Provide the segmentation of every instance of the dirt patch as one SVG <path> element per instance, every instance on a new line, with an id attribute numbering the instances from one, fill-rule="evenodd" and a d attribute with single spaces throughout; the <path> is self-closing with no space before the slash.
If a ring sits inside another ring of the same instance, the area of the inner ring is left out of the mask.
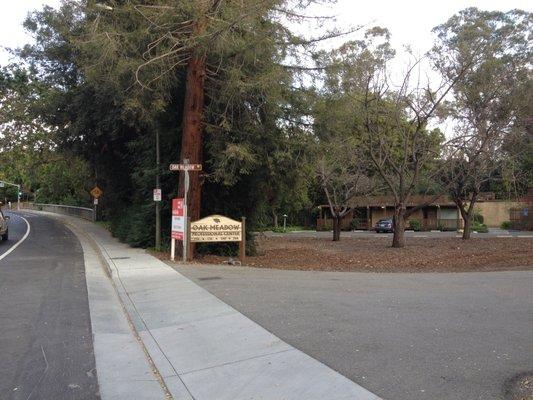
<path id="1" fill-rule="evenodd" d="M 402 249 L 394 249 L 390 247 L 390 241 L 386 238 L 343 238 L 338 242 L 333 242 L 328 238 L 263 237 L 257 239 L 259 255 L 248 257 L 245 264 L 253 267 L 302 270 L 385 272 L 453 272 L 515 270 L 533 270 L 533 239 L 525 238 L 474 238 L 466 242 L 458 238 L 407 238 L 407 246 Z M 206 255 L 196 259 L 194 262 L 220 264 L 229 259 L 225 257 Z M 168 259 L 168 255 L 162 253 L 159 257 Z"/>
<path id="2" fill-rule="evenodd" d="M 504 395 L 506 400 L 533 400 L 533 372 L 527 372 L 518 375 L 507 381 L 504 385 Z"/>

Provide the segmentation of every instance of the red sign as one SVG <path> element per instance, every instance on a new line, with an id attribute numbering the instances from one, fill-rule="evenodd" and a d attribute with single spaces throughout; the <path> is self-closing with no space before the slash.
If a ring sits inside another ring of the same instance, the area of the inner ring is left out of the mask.
<path id="1" fill-rule="evenodd" d="M 172 220 L 171 227 L 172 225 L 171 236 L 173 239 L 182 240 L 184 239 L 185 226 L 184 209 L 184 198 L 176 198 L 172 200 Z"/>

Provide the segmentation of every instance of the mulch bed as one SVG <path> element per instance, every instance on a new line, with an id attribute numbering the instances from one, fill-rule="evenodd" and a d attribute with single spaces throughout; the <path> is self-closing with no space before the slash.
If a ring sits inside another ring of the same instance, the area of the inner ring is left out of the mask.
<path id="1" fill-rule="evenodd" d="M 396 249 L 390 247 L 391 243 L 389 238 L 343 238 L 338 242 L 332 242 L 331 239 L 319 238 L 259 237 L 257 240 L 259 255 L 247 257 L 246 265 L 253 267 L 300 270 L 383 272 L 455 272 L 478 271 L 533 270 L 533 238 L 473 238 L 465 242 L 460 238 L 406 238 L 406 248 Z M 198 258 L 194 262 L 220 264 L 228 259 L 227 257 L 205 255 Z"/>

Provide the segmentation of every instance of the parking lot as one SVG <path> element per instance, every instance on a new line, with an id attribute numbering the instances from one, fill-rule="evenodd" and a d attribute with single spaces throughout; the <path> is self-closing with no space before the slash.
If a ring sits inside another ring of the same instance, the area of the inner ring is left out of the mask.
<path id="1" fill-rule="evenodd" d="M 179 266 L 173 265 L 179 271 L 284 340 L 314 357 L 385 399 L 426 400 L 486 400 L 507 399 L 514 378 L 533 369 L 533 355 L 531 351 L 531 310 L 533 306 L 533 271 L 408 274 L 295 271 L 212 265 Z"/>

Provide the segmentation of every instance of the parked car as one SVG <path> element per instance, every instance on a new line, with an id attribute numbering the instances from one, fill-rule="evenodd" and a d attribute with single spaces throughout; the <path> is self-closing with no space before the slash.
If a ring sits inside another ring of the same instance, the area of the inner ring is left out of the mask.
<path id="1" fill-rule="evenodd" d="M 0 235 L 2 239 L 2 241 L 7 241 L 8 239 L 8 227 L 9 229 L 8 222 L 10 218 L 10 217 L 3 214 L 2 210 L 0 210 Z"/>
<path id="2" fill-rule="evenodd" d="M 375 229 L 377 233 L 385 232 L 386 233 L 391 233 L 394 231 L 393 224 L 393 220 L 391 219 L 380 219 L 376 224 Z"/>

